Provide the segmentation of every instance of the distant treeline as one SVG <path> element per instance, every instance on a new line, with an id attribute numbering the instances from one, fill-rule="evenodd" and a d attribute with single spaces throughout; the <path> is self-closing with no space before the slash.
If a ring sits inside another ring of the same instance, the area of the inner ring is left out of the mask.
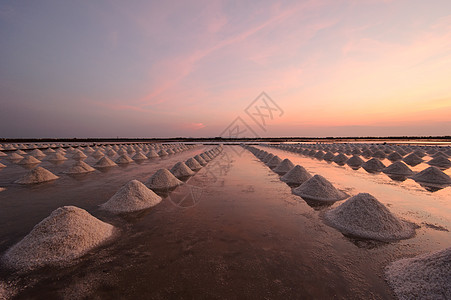
<path id="1" fill-rule="evenodd" d="M 397 136 L 377 137 L 368 136 L 364 137 L 279 137 L 257 138 L 230 138 L 218 137 L 190 138 L 185 137 L 163 138 L 81 138 L 0 138 L 0 143 L 76 143 L 74 142 L 91 143 L 97 142 L 104 143 L 117 143 L 122 142 L 126 143 L 141 142 L 157 142 L 161 143 L 174 142 L 206 142 L 210 141 L 219 142 L 291 142 L 334 141 L 399 141 L 422 140 L 451 141 L 451 136 Z"/>

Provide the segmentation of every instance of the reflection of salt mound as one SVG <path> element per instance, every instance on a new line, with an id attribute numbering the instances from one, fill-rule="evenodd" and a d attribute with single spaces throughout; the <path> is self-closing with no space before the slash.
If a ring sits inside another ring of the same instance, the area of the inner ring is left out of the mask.
<path id="1" fill-rule="evenodd" d="M 274 169 L 274 173 L 275 172 L 282 175 L 286 173 L 292 169 L 294 168 L 294 164 L 288 159 L 285 159 L 277 165 Z"/>
<path id="2" fill-rule="evenodd" d="M 150 150 L 147 155 L 147 158 L 155 158 L 159 157 L 158 153 L 154 150 Z"/>
<path id="3" fill-rule="evenodd" d="M 412 166 L 413 166 L 417 165 L 423 161 L 423 159 L 418 156 L 414 153 L 411 153 L 403 159 L 404 162 Z"/>
<path id="4" fill-rule="evenodd" d="M 371 172 L 379 172 L 383 170 L 386 166 L 380 161 L 376 158 L 373 158 L 362 164 L 362 166 L 366 171 Z"/>
<path id="5" fill-rule="evenodd" d="M 279 165 L 282 161 L 278 156 L 274 156 L 273 158 L 266 163 L 269 168 L 274 168 Z"/>
<path id="6" fill-rule="evenodd" d="M 346 235 L 351 235 L 357 237 L 386 241 L 410 238 L 415 232 L 413 224 L 401 220 L 394 215 L 381 203 L 374 197 L 367 193 L 361 193 L 350 198 L 345 202 L 336 208 L 325 213 L 325 218 L 331 226 L 336 228 Z"/>
<path id="7" fill-rule="evenodd" d="M 28 156 L 26 157 L 20 161 L 19 160 L 18 164 L 23 165 L 28 165 L 37 164 L 41 163 L 41 161 L 32 156 Z"/>
<path id="8" fill-rule="evenodd" d="M 392 175 L 396 175 L 409 176 L 413 174 L 413 171 L 401 161 L 398 161 L 394 163 L 382 170 L 384 173 Z"/>
<path id="9" fill-rule="evenodd" d="M 198 161 L 193 158 L 189 158 L 185 163 L 191 170 L 196 171 L 201 169 L 202 168 L 202 164 L 201 166 Z"/>
<path id="10" fill-rule="evenodd" d="M 389 284 L 392 286 L 396 295 L 399 299 L 451 299 L 450 260 L 451 262 L 451 247 L 443 250 L 428 254 L 421 255 L 413 258 L 402 259 L 394 262 L 386 268 L 386 273 Z"/>
<path id="11" fill-rule="evenodd" d="M 94 165 L 98 168 L 103 168 L 117 166 L 117 164 L 112 161 L 112 160 L 105 156 L 103 157 Z"/>
<path id="12" fill-rule="evenodd" d="M 112 237 L 114 229 L 112 225 L 103 222 L 94 217 L 84 210 L 73 206 L 65 206 L 59 208 L 52 212 L 50 216 L 46 218 L 34 227 L 32 231 L 18 243 L 9 249 L 3 257 L 3 261 L 9 268 L 26 270 L 47 265 L 63 265 L 71 260 L 80 257 L 93 248 L 99 245 Z"/>
<path id="13" fill-rule="evenodd" d="M 304 198 L 321 201 L 336 201 L 343 200 L 349 196 L 345 193 L 336 189 L 327 179 L 320 175 L 316 175 L 306 181 L 297 188 L 293 189 L 293 193 Z"/>
<path id="14" fill-rule="evenodd" d="M 357 167 L 361 166 L 364 162 L 358 155 L 354 155 L 346 161 L 347 162 L 345 163 L 351 167 Z"/>
<path id="15" fill-rule="evenodd" d="M 165 169 L 160 169 L 147 181 L 146 185 L 153 189 L 163 190 L 166 189 L 170 189 L 180 185 L 184 183 L 183 182 L 176 178 L 169 170 Z"/>
<path id="16" fill-rule="evenodd" d="M 95 171 L 95 169 L 86 163 L 82 161 L 78 161 L 74 163 L 70 169 L 65 172 L 67 174 L 80 174 L 87 173 Z"/>
<path id="17" fill-rule="evenodd" d="M 28 173 L 20 179 L 16 180 L 15 183 L 22 184 L 33 184 L 45 182 L 55 180 L 60 178 L 49 171 L 41 167 L 38 167 L 33 169 Z"/>
<path id="18" fill-rule="evenodd" d="M 312 178 L 312 175 L 303 167 L 299 165 L 297 165 L 294 167 L 283 176 L 281 177 L 281 181 L 285 182 L 288 184 L 299 184 L 299 185 Z"/>
<path id="19" fill-rule="evenodd" d="M 148 208 L 154 206 L 163 200 L 151 190 L 147 188 L 144 184 L 137 180 L 132 180 L 122 187 L 105 203 L 101 205 L 101 208 L 105 210 L 118 213 L 123 212 L 127 212 L 136 211 Z"/>
<path id="20" fill-rule="evenodd" d="M 449 176 L 436 167 L 432 166 L 411 177 L 413 179 L 416 181 L 421 182 L 437 184 L 451 184 L 451 180 L 450 176 Z"/>
<path id="21" fill-rule="evenodd" d="M 451 167 L 451 161 L 446 158 L 447 157 L 442 156 L 438 156 L 434 158 L 427 162 L 430 165 L 435 166 L 441 168 L 447 168 Z"/>
<path id="22" fill-rule="evenodd" d="M 179 178 L 189 176 L 191 176 L 195 174 L 184 162 L 179 162 L 175 164 L 170 171 L 175 177 Z"/>
<path id="23" fill-rule="evenodd" d="M 123 154 L 121 155 L 117 158 L 115 162 L 118 164 L 127 164 L 131 162 L 133 162 L 133 161 L 127 154 Z"/>

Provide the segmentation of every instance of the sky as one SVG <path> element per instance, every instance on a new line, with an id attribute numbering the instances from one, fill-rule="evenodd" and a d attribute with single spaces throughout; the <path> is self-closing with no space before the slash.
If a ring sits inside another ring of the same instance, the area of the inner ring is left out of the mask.
<path id="1" fill-rule="evenodd" d="M 0 137 L 131 137 L 298 136 L 309 137 L 350 136 L 451 135 L 451 0 L 369 0 L 219 1 L 213 0 L 197 1 L 126 1 L 112 0 L 82 1 L 46 0 L 12 1 L 0 0 Z"/>

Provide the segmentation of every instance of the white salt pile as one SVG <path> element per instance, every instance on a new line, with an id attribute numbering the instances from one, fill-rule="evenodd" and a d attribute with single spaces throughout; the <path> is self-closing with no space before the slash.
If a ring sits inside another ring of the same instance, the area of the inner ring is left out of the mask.
<path id="1" fill-rule="evenodd" d="M 412 170 L 406 165 L 402 162 L 400 161 L 398 161 L 383 169 L 382 172 L 383 172 L 387 174 L 394 175 L 409 176 L 414 174 Z"/>
<path id="2" fill-rule="evenodd" d="M 152 159 L 150 158 L 155 158 L 159 157 L 158 153 L 154 150 L 153 149 L 151 150 L 147 153 L 147 158 Z"/>
<path id="3" fill-rule="evenodd" d="M 115 150 L 111 149 L 110 148 L 107 152 L 107 155 L 111 157 L 115 156 L 116 154 L 117 156 L 117 152 Z"/>
<path id="4" fill-rule="evenodd" d="M 427 164 L 441 168 L 447 168 L 451 167 L 451 161 L 445 157 L 443 156 L 438 156 L 434 158 L 427 162 Z"/>
<path id="5" fill-rule="evenodd" d="M 0 168 L 3 168 L 7 166 L 5 165 L 0 162 Z"/>
<path id="6" fill-rule="evenodd" d="M 40 167 L 36 167 L 29 172 L 20 179 L 16 180 L 15 183 L 22 184 L 33 184 L 45 182 L 55 180 L 60 178 L 44 168 Z"/>
<path id="7" fill-rule="evenodd" d="M 320 175 L 316 175 L 311 178 L 303 183 L 297 188 L 293 189 L 293 193 L 304 198 L 315 200 L 322 201 L 332 202 L 342 200 L 349 196 L 345 193 L 337 189 L 326 179 Z"/>
<path id="8" fill-rule="evenodd" d="M 184 183 L 178 179 L 168 170 L 163 168 L 164 169 L 159 169 L 146 183 L 146 185 L 153 189 L 159 190 L 172 189 Z"/>
<path id="9" fill-rule="evenodd" d="M 328 161 L 332 161 L 335 156 L 332 152 L 328 151 L 328 153 L 327 151 L 323 157 L 324 160 Z"/>
<path id="10" fill-rule="evenodd" d="M 416 181 L 421 182 L 437 184 L 451 184 L 451 178 L 447 174 L 443 172 L 435 166 L 432 166 L 428 168 L 411 177 L 413 179 Z"/>
<path id="11" fill-rule="evenodd" d="M 212 158 L 210 157 L 205 153 L 201 153 L 200 156 L 207 162 L 211 161 Z"/>
<path id="12" fill-rule="evenodd" d="M 0 157 L 5 157 L 8 155 L 4 153 L 5 152 L 0 151 Z"/>
<path id="13" fill-rule="evenodd" d="M 83 160 L 87 158 L 87 156 L 81 151 L 77 149 L 76 151 L 75 149 L 73 156 L 71 157 L 75 160 Z"/>
<path id="14" fill-rule="evenodd" d="M 6 266 L 13 269 L 28 270 L 47 265 L 65 265 L 72 260 L 82 256 L 90 250 L 106 241 L 112 237 L 114 232 L 114 227 L 97 219 L 84 210 L 73 206 L 65 206 L 59 208 L 52 212 L 50 216 L 46 218 L 34 227 L 32 231 L 18 243 L 10 248 L 5 254 L 2 259 Z"/>
<path id="15" fill-rule="evenodd" d="M 99 158 L 105 155 L 103 151 L 99 149 L 96 150 L 96 151 L 91 154 L 94 158 Z"/>
<path id="16" fill-rule="evenodd" d="M 139 151 L 133 156 L 133 160 L 139 161 L 143 160 L 147 160 L 148 158 L 140 151 Z"/>
<path id="17" fill-rule="evenodd" d="M 293 163 L 288 159 L 285 159 L 277 165 L 273 170 L 275 172 L 282 175 L 285 174 L 295 167 Z"/>
<path id="18" fill-rule="evenodd" d="M 299 185 L 312 178 L 312 175 L 303 167 L 299 165 L 297 165 L 294 167 L 283 176 L 281 177 L 281 181 L 285 182 L 288 184 L 299 184 Z"/>
<path id="19" fill-rule="evenodd" d="M 451 255 L 451 247 L 443 250 L 428 254 L 421 255 L 413 258 L 401 259 L 390 264 L 386 269 L 386 274 L 389 284 L 393 289 L 398 299 L 404 300 L 411 299 L 451 299 L 451 273 L 450 269 Z"/>
<path id="20" fill-rule="evenodd" d="M 132 180 L 122 187 L 105 203 L 101 205 L 101 208 L 108 211 L 116 213 L 129 212 L 141 210 L 152 207 L 161 202 L 162 198 L 157 195 L 151 190 L 138 180 Z"/>
<path id="21" fill-rule="evenodd" d="M 41 151 L 42 150 L 36 149 L 34 150 L 30 153 L 30 154 L 34 156 L 40 158 L 40 157 L 44 157 L 47 155 L 45 154 Z"/>
<path id="22" fill-rule="evenodd" d="M 62 154 L 57 152 L 54 153 L 49 156 L 48 156 L 47 160 L 56 162 L 59 161 L 63 161 L 68 159 Z"/>
<path id="23" fill-rule="evenodd" d="M 95 171 L 95 169 L 86 163 L 82 161 L 76 161 L 71 167 L 71 168 L 64 172 L 67 174 L 80 174 L 87 173 Z"/>
<path id="24" fill-rule="evenodd" d="M 178 162 L 172 167 L 170 171 L 175 177 L 180 178 L 188 176 L 191 176 L 195 174 L 184 162 Z"/>
<path id="25" fill-rule="evenodd" d="M 271 169 L 277 167 L 282 161 L 282 159 L 280 159 L 277 155 L 275 156 L 265 164 Z"/>
<path id="26" fill-rule="evenodd" d="M 176 153 L 171 149 L 169 149 L 165 151 L 168 153 L 166 154 L 171 155 Z"/>
<path id="27" fill-rule="evenodd" d="M 202 167 L 197 160 L 193 158 L 189 158 L 185 163 L 191 170 L 196 171 L 201 169 Z"/>
<path id="28" fill-rule="evenodd" d="M 357 167 L 361 166 L 364 162 L 358 155 L 354 155 L 346 161 L 347 162 L 345 163 L 351 167 Z"/>
<path id="29" fill-rule="evenodd" d="M 105 156 L 103 157 L 94 165 L 98 168 L 103 168 L 117 166 L 117 164 L 112 161 L 112 160 Z"/>
<path id="30" fill-rule="evenodd" d="M 28 165 L 37 164 L 41 163 L 41 161 L 30 155 L 31 156 L 28 156 L 24 158 L 20 161 L 19 160 L 18 164 L 23 165 Z"/>
<path id="31" fill-rule="evenodd" d="M 262 162 L 266 163 L 271 160 L 274 156 L 274 154 L 270 153 L 266 155 L 262 160 Z"/>
<path id="32" fill-rule="evenodd" d="M 400 219 L 394 215 L 381 203 L 374 197 L 367 193 L 361 193 L 350 198 L 345 202 L 336 208 L 326 212 L 324 216 L 329 225 L 336 228 L 345 234 L 357 237 L 384 241 L 388 241 L 411 238 L 415 233 L 414 225 Z"/>
<path id="33" fill-rule="evenodd" d="M 414 153 L 412 153 L 405 157 L 404 157 L 403 161 L 408 164 L 412 166 L 414 166 L 419 164 L 424 160 L 418 156 Z"/>
<path id="34" fill-rule="evenodd" d="M 373 158 L 363 163 L 362 166 L 366 171 L 371 172 L 379 172 L 383 170 L 386 166 L 379 160 L 377 158 Z"/>
<path id="35" fill-rule="evenodd" d="M 201 156 L 197 155 L 193 158 L 198 161 L 199 164 L 203 166 L 207 165 L 207 163 Z"/>
<path id="36" fill-rule="evenodd" d="M 121 155 L 117 158 L 115 162 L 118 164 L 127 164 L 131 162 L 133 162 L 133 158 L 132 160 L 127 154 L 123 154 Z"/>

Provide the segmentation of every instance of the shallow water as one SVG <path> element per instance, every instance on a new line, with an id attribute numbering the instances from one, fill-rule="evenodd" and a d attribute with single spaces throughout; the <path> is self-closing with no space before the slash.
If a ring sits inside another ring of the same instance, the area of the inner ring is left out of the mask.
<path id="1" fill-rule="evenodd" d="M 162 160 L 148 161 L 140 165 L 132 164 L 124 168 L 116 167 L 105 173 L 98 172 L 77 180 L 65 175 L 55 182 L 28 187 L 10 184 L 26 171 L 19 167 L 8 167 L 0 171 L 0 186 L 6 186 L 8 191 L 0 192 L 0 252 L 4 251 L 28 233 L 34 225 L 49 215 L 52 210 L 63 205 L 75 205 L 85 209 L 95 216 L 120 228 L 122 233 L 112 242 L 92 251 L 66 268 L 45 268 L 25 275 L 1 269 L 0 277 L 19 290 L 17 299 L 74 297 L 105 298 L 263 298 L 284 298 L 391 299 L 393 295 L 383 278 L 383 268 L 393 260 L 451 246 L 451 232 L 432 228 L 451 229 L 450 187 L 431 194 L 410 179 L 403 182 L 394 181 L 383 174 L 370 174 L 361 169 L 357 171 L 272 148 L 264 149 L 305 167 L 311 174 L 322 174 L 337 187 L 353 195 L 359 192 L 370 192 L 397 214 L 421 226 L 414 238 L 394 243 L 380 243 L 347 238 L 336 230 L 324 224 L 320 215 L 324 209 L 312 208 L 301 198 L 292 194 L 290 188 L 273 172 L 248 151 L 238 146 L 226 146 L 222 153 L 156 206 L 143 212 L 114 216 L 99 210 L 98 205 L 108 200 L 123 184 L 132 179 L 146 181 L 159 167 L 169 168 L 178 161 L 184 160 L 212 147 L 203 147 L 176 154 Z M 60 166 L 42 165 L 58 175 L 70 166 L 70 161 Z"/>

